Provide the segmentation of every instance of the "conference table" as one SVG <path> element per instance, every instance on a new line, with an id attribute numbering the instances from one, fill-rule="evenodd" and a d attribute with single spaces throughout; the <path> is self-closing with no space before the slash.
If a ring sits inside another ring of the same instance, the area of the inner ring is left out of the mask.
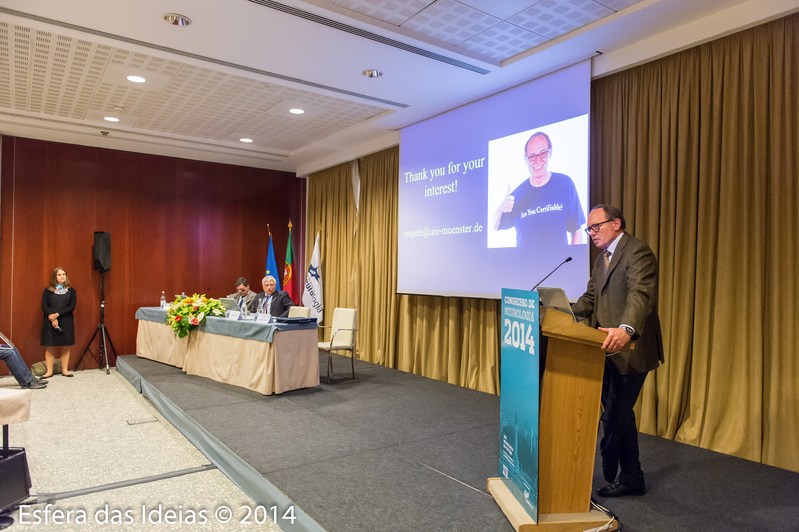
<path id="1" fill-rule="evenodd" d="M 170 326 L 165 324 L 166 312 L 158 307 L 142 307 L 135 312 L 138 325 L 136 355 L 181 368 L 186 374 L 206 377 L 216 381 L 249 389 L 268 395 L 319 385 L 319 361 L 316 323 L 268 323 L 251 320 L 237 320 L 207 316 L 204 324 L 193 330 L 185 338 L 178 338 Z"/>

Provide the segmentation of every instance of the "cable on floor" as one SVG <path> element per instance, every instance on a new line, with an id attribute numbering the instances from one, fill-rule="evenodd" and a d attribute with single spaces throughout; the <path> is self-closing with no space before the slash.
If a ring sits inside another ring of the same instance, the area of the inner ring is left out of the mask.
<path id="1" fill-rule="evenodd" d="M 195 473 L 216 469 L 216 465 L 211 464 L 194 467 L 166 473 L 111 483 L 98 486 L 65 492 L 51 493 L 40 493 L 33 496 L 21 504 L 27 505 L 52 503 L 56 501 L 115 489 L 168 479 Z"/>

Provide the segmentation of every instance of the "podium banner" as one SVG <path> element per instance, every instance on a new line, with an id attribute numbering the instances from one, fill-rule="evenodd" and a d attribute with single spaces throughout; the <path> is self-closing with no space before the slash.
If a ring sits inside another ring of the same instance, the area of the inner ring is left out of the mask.
<path id="1" fill-rule="evenodd" d="M 500 425 L 499 474 L 511 492 L 534 521 L 538 520 L 539 384 L 539 292 L 513 289 L 502 289 L 502 307 Z"/>

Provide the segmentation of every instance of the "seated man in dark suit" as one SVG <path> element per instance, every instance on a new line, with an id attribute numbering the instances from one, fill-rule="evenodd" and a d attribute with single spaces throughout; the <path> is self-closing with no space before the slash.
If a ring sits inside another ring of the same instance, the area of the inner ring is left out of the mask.
<path id="1" fill-rule="evenodd" d="M 228 296 L 229 298 L 233 298 L 242 311 L 246 309 L 252 312 L 256 312 L 252 304 L 256 296 L 255 292 L 251 290 L 247 279 L 243 277 L 239 277 L 236 281 L 235 284 L 237 292 Z"/>
<path id="2" fill-rule="evenodd" d="M 0 358 L 6 365 L 11 373 L 23 389 L 39 389 L 46 388 L 48 382 L 32 375 L 16 347 L 1 331 L 0 334 Z"/>
<path id="3" fill-rule="evenodd" d="M 257 295 L 253 301 L 252 307 L 256 313 L 261 308 L 267 316 L 271 318 L 276 317 L 287 317 L 289 310 L 294 304 L 287 292 L 276 290 L 276 279 L 272 276 L 265 276 L 262 281 L 264 292 Z"/>

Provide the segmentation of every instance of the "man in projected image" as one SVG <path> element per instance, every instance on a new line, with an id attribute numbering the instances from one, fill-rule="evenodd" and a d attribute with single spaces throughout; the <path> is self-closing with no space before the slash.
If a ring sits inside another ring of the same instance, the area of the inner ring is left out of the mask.
<path id="1" fill-rule="evenodd" d="M 582 243 L 580 228 L 585 222 L 585 217 L 576 188 L 571 178 L 564 174 L 549 171 L 548 165 L 553 152 L 550 137 L 540 130 L 531 136 L 525 145 L 525 159 L 530 178 L 523 182 L 514 190 L 506 195 L 494 213 L 493 220 L 493 230 L 516 229 L 516 246 L 532 246 L 574 244 Z"/>

